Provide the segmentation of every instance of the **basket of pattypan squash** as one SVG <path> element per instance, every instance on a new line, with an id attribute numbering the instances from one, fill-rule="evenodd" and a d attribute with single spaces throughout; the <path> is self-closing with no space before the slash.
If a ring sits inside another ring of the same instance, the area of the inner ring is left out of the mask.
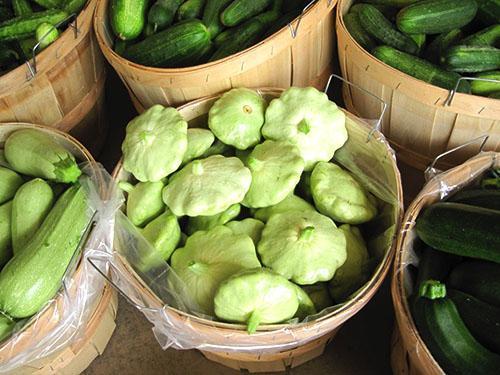
<path id="1" fill-rule="evenodd" d="M 388 270 L 393 253 L 393 240 L 400 220 L 402 201 L 400 178 L 392 151 L 380 133 L 372 133 L 367 123 L 342 110 L 323 93 L 313 88 L 293 87 L 285 91 L 276 89 L 256 90 L 237 88 L 217 96 L 200 99 L 176 109 L 155 105 L 129 123 L 122 147 L 123 157 L 113 174 L 126 196 L 123 214 L 117 218 L 115 233 L 115 252 L 108 264 L 115 269 L 114 281 L 155 325 L 154 332 L 162 346 L 183 349 L 198 348 L 209 358 L 232 367 L 255 371 L 274 370 L 297 365 L 319 354 L 340 325 L 362 308 L 377 290 Z"/>

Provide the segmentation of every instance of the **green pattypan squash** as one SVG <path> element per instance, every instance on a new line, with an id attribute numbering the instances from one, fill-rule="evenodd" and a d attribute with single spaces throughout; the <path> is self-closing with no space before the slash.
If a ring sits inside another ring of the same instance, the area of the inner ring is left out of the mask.
<path id="1" fill-rule="evenodd" d="M 331 219 L 316 212 L 308 211 L 289 211 L 284 213 L 272 215 L 266 224 L 262 233 L 262 237 L 257 247 L 262 263 L 276 272 L 300 285 L 307 285 L 322 281 L 328 281 L 333 277 L 336 271 L 346 261 L 346 240 L 343 232 L 339 230 Z"/>
<path id="2" fill-rule="evenodd" d="M 315 166 L 311 176 L 311 189 L 314 201 L 318 211 L 330 217 L 334 220 L 342 223 L 355 224 L 360 224 L 371 220 L 377 215 L 377 208 L 369 193 L 365 189 L 350 173 L 333 163 L 321 162 Z"/>
<path id="3" fill-rule="evenodd" d="M 225 321 L 247 323 L 247 332 L 254 333 L 260 324 L 269 324 L 282 322 L 293 317 L 299 306 L 296 287 L 282 276 L 263 268 L 241 271 L 222 282 L 215 295 L 214 303 L 216 316 Z"/>
<path id="4" fill-rule="evenodd" d="M 142 230 L 142 234 L 155 249 L 163 260 L 167 261 L 179 243 L 181 238 L 181 230 L 176 216 L 174 215 L 168 209 L 163 213 L 152 221 Z"/>
<path id="5" fill-rule="evenodd" d="M 299 303 L 299 305 L 295 315 L 300 321 L 305 319 L 308 316 L 316 314 L 317 312 L 316 308 L 312 300 L 306 292 L 300 286 L 293 284 L 295 286 Z"/>
<path id="6" fill-rule="evenodd" d="M 305 291 L 313 302 L 318 312 L 320 312 L 326 308 L 334 305 L 334 302 L 331 297 L 328 290 L 328 283 L 317 283 L 312 285 L 303 286 L 304 291 Z"/>
<path id="7" fill-rule="evenodd" d="M 241 221 L 230 221 L 225 225 L 232 230 L 234 234 L 246 234 L 251 238 L 255 245 L 259 242 L 261 237 L 262 231 L 264 227 L 264 223 L 262 221 L 252 218 L 248 218 Z"/>
<path id="8" fill-rule="evenodd" d="M 204 155 L 209 149 L 214 142 L 215 138 L 213 134 L 210 130 L 201 128 L 187 128 L 187 148 L 185 153 L 183 157 L 182 164 L 185 164 L 192 160 L 200 157 Z"/>
<path id="9" fill-rule="evenodd" d="M 271 216 L 275 214 L 282 213 L 290 211 L 309 211 L 316 212 L 316 208 L 303 199 L 293 194 L 289 194 L 286 198 L 276 205 L 256 210 L 254 216 L 255 218 L 264 222 L 267 222 Z"/>
<path id="10" fill-rule="evenodd" d="M 257 145 L 245 160 L 245 164 L 250 170 L 252 174 L 252 182 L 242 204 L 248 207 L 256 208 L 272 206 L 280 202 L 290 194 L 298 183 L 304 167 L 304 162 L 301 156 L 298 148 L 287 141 L 268 141 L 261 144 Z"/>
<path id="11" fill-rule="evenodd" d="M 335 275 L 329 284 L 330 295 L 338 302 L 345 300 L 351 294 L 361 287 L 368 277 L 367 271 L 367 267 L 369 256 L 368 251 L 360 230 L 356 227 L 345 224 L 339 227 L 345 234 L 347 246 L 347 257 L 346 261 L 337 271 Z"/>
<path id="12" fill-rule="evenodd" d="M 187 148 L 187 123 L 175 108 L 165 108 L 160 105 L 155 105 L 132 120 L 126 127 L 126 136 L 122 145 L 123 159 L 123 168 L 134 175 L 138 181 L 158 181 L 177 170 L 181 164 L 185 152 Z"/>
<path id="13" fill-rule="evenodd" d="M 192 296 L 200 308 L 202 313 L 213 315 L 213 301 L 216 290 L 221 282 L 241 270 L 260 267 L 253 242 L 247 235 L 236 235 L 228 228 L 224 226 L 218 226 L 208 231 L 199 231 L 188 238 L 184 247 L 174 251 L 171 258 L 171 265 L 174 271 L 186 285 L 188 290 L 192 291 Z"/>
<path id="14" fill-rule="evenodd" d="M 215 142 L 199 157 L 202 158 L 206 158 L 210 156 L 217 155 L 231 156 L 234 155 L 234 148 L 231 147 L 223 143 L 219 140 L 215 138 Z"/>
<path id="15" fill-rule="evenodd" d="M 192 161 L 170 178 L 168 185 L 163 190 L 163 200 L 176 216 L 209 216 L 218 214 L 228 209 L 231 205 L 241 202 L 250 187 L 251 181 L 251 173 L 237 157 L 225 157 L 218 154 L 207 158 Z"/>
<path id="16" fill-rule="evenodd" d="M 223 225 L 225 224 L 239 215 L 241 208 L 240 203 L 232 205 L 226 210 L 218 214 L 210 216 L 204 216 L 190 217 L 187 227 L 187 234 L 191 235 L 197 231 L 202 230 L 208 230 L 219 225 Z"/>
<path id="17" fill-rule="evenodd" d="M 265 138 L 275 140 L 287 140 L 297 145 L 305 162 L 305 171 L 311 170 L 318 161 L 329 161 L 337 150 L 346 142 L 348 136 L 345 124 L 345 115 L 335 104 L 329 100 L 327 95 L 312 87 L 304 88 L 293 87 L 288 89 L 278 98 L 272 100 L 265 113 L 265 123 L 262 129 L 262 133 Z"/>
<path id="18" fill-rule="evenodd" d="M 142 227 L 162 213 L 165 208 L 162 198 L 162 191 L 164 187 L 164 183 L 162 181 L 152 182 L 138 182 L 135 186 L 125 181 L 119 181 L 119 187 L 128 193 L 126 208 L 126 212 L 127 216 L 135 226 Z"/>
<path id="19" fill-rule="evenodd" d="M 229 91 L 222 95 L 214 104 L 209 111 L 208 120 L 208 125 L 217 138 L 226 144 L 231 145 L 238 149 L 244 150 L 259 143 L 261 136 L 261 128 L 264 123 L 264 114 L 266 106 L 266 102 L 258 93 L 253 90 L 245 88 L 237 88 Z"/>

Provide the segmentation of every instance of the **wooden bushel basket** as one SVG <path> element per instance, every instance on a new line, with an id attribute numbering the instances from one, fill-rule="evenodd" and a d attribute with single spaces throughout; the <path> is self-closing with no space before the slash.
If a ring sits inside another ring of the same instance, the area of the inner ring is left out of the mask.
<path id="1" fill-rule="evenodd" d="M 93 16 L 97 0 L 90 0 L 78 16 L 75 23 L 74 20 L 54 43 L 36 55 L 36 65 L 33 59 L 0 77 L 0 122 L 26 122 L 50 126 L 71 134 L 87 146 L 93 153 L 97 153 L 102 145 L 107 129 L 104 106 L 104 85 L 106 74 L 104 61 L 93 32 Z"/>
<path id="2" fill-rule="evenodd" d="M 451 93 L 446 90 L 414 78 L 383 63 L 362 48 L 347 31 L 343 19 L 354 0 L 339 0 L 336 22 L 339 60 L 343 77 L 383 99 L 389 106 L 382 125 L 382 131 L 396 151 L 398 158 L 407 164 L 423 170 L 438 155 L 479 136 L 489 135 L 489 139 L 485 146 L 485 150 L 500 151 L 500 100 L 460 93 L 454 94 L 450 106 L 445 103 Z M 381 104 L 360 91 L 344 85 L 343 94 L 347 109 L 363 118 L 378 118 L 381 112 Z M 478 153 L 477 145 L 472 145 L 455 154 L 454 160 L 449 159 L 447 167 L 455 165 Z"/>
<path id="3" fill-rule="evenodd" d="M 286 346 L 289 348 L 278 352 L 270 350 L 258 350 L 251 352 L 238 349 L 235 343 L 242 345 L 255 344 L 255 340 L 246 331 L 245 326 L 208 320 L 198 317 L 168 306 L 163 309 L 169 320 L 177 325 L 189 327 L 210 338 L 211 344 L 232 349 L 224 351 L 201 350 L 206 358 L 234 369 L 255 372 L 263 372 L 284 371 L 302 364 L 322 354 L 326 346 L 344 322 L 353 316 L 366 305 L 378 289 L 387 273 L 391 263 L 395 243 L 380 257 L 380 261 L 371 278 L 351 299 L 334 312 L 309 322 L 292 325 L 281 324 L 259 326 L 258 333 L 270 333 L 265 339 L 267 344 Z M 363 149 L 372 161 L 371 167 L 377 169 L 384 180 L 397 197 L 398 205 L 388 213 L 391 222 L 398 228 L 401 217 L 402 195 L 400 176 L 391 150 L 386 144 L 379 141 L 366 142 L 371 129 L 352 115 L 346 112 L 346 124 L 351 142 L 361 143 L 365 145 Z M 160 310 L 164 304 L 135 272 L 117 249 L 119 260 L 118 274 L 126 272 L 129 286 L 140 293 L 142 304 Z M 205 125 L 208 111 L 220 95 L 216 95 L 197 100 L 179 107 L 178 110 L 191 127 L 200 127 Z M 123 169 L 122 161 L 119 161 L 112 175 L 118 181 L 131 180 L 131 175 Z M 259 89 L 258 92 L 267 100 L 277 97 L 283 91 L 278 89 Z M 372 137 L 380 137 L 380 133 L 376 132 Z M 301 345 L 293 347 L 295 342 L 301 342 Z"/>
<path id="4" fill-rule="evenodd" d="M 397 242 L 395 262 L 393 271 L 391 289 L 396 319 L 396 325 L 393 340 L 391 361 L 394 374 L 425 375 L 445 374 L 435 360 L 420 336 L 413 320 L 408 302 L 409 292 L 407 288 L 411 283 L 411 279 L 406 267 L 416 255 L 413 251 L 417 235 L 414 227 L 418 216 L 425 207 L 441 200 L 439 189 L 446 185 L 450 187 L 455 191 L 466 186 L 490 168 L 500 168 L 500 153 L 494 152 L 485 152 L 448 171 L 429 181 L 407 210 Z"/>
<path id="5" fill-rule="evenodd" d="M 109 24 L 109 0 L 99 0 L 96 11 L 95 24 L 97 39 L 105 57 L 117 72 L 126 86 L 136 108 L 140 112 L 156 104 L 168 106 L 176 106 L 198 98 L 220 93 L 235 87 L 282 87 L 314 85 L 322 90 L 331 72 L 331 64 L 334 54 L 334 8 L 337 0 L 319 0 L 307 9 L 302 16 L 263 41 L 245 50 L 220 60 L 193 67 L 169 69 L 156 68 L 143 66 L 124 59 L 112 50 L 114 37 Z M 296 37 L 291 36 L 296 29 Z"/>
<path id="6" fill-rule="evenodd" d="M 18 375 L 61 375 L 77 375 L 87 368 L 96 357 L 102 354 L 115 329 L 115 321 L 118 302 L 116 292 L 106 284 L 100 296 L 95 298 L 94 304 L 91 308 L 92 314 L 83 330 L 81 338 L 72 344 L 66 346 L 47 356 L 17 368 L 8 373 Z M 55 305 L 60 304 L 57 299 L 55 303 L 38 314 L 36 328 L 31 324 L 23 328 L 23 333 L 17 337 L 15 345 L 9 345 L 9 338 L 0 343 L 0 363 L 23 352 L 25 346 L 29 346 L 33 335 L 39 336 L 44 333 L 39 331 L 41 325 L 48 333 L 58 322 Z M 77 141 L 66 133 L 43 126 L 21 123 L 0 123 L 0 148 L 2 148 L 6 138 L 14 131 L 27 128 L 33 128 L 48 133 L 53 139 L 72 153 L 78 161 L 96 164 L 91 154 Z M 74 286 L 66 291 L 69 293 L 75 293 L 79 283 L 83 276 L 83 267 L 80 261 L 72 277 L 75 281 Z M 31 331 L 38 328 L 36 332 Z"/>

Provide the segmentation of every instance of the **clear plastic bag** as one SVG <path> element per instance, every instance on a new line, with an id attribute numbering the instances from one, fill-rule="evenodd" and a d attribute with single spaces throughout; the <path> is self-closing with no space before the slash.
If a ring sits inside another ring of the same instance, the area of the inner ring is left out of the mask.
<path id="1" fill-rule="evenodd" d="M 108 196 L 111 178 L 101 165 L 93 163 L 82 163 L 81 167 L 84 175 L 89 176 L 79 180 L 88 192 L 89 205 L 94 213 L 92 222 L 80 244 L 79 251 L 75 252 L 73 260 L 66 272 L 61 288 L 55 297 L 40 311 L 32 317 L 18 323 L 12 335 L 0 343 L 0 373 L 7 373 L 20 367 L 53 354 L 83 338 L 86 327 L 102 297 L 105 281 L 87 260 L 91 249 L 106 249 L 111 247 L 115 213 L 123 203 L 120 196 Z"/>

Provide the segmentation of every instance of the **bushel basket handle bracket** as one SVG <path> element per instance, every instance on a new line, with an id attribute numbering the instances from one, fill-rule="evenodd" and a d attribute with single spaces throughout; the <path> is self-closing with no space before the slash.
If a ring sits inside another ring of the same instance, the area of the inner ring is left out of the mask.
<path id="1" fill-rule="evenodd" d="M 293 21 L 287 24 L 290 30 L 292 38 L 294 39 L 297 37 L 300 24 L 303 16 L 306 11 L 312 7 L 316 1 L 317 0 L 312 0 L 303 8 L 301 14 L 298 16 L 295 27 L 293 26 L 292 25 Z M 328 5 L 329 7 L 332 1 L 333 0 L 328 0 Z"/>
<path id="2" fill-rule="evenodd" d="M 331 74 L 324 89 L 324 93 L 327 94 L 331 84 L 333 77 L 355 88 L 360 90 L 381 102 L 383 107 L 380 117 L 379 117 L 369 133 L 367 141 L 370 141 L 373 135 L 376 131 L 380 132 L 382 121 L 386 112 L 388 105 L 383 99 L 360 86 L 336 74 Z"/>
<path id="3" fill-rule="evenodd" d="M 462 77 L 458 78 L 455 86 L 449 93 L 447 98 L 444 103 L 445 106 L 451 106 L 454 97 L 457 92 L 459 86 L 462 81 L 481 81 L 493 83 L 499 83 L 500 85 L 500 80 L 490 79 L 490 78 L 468 77 Z"/>
<path id="4" fill-rule="evenodd" d="M 426 169 L 424 173 L 425 179 L 427 182 L 438 174 L 442 172 L 441 170 L 435 168 L 436 163 L 442 158 L 459 150 L 477 142 L 481 141 L 480 147 L 478 153 L 482 152 L 487 141 L 490 135 L 482 135 L 452 149 L 446 151 L 442 153 L 435 157 L 431 163 Z"/>

